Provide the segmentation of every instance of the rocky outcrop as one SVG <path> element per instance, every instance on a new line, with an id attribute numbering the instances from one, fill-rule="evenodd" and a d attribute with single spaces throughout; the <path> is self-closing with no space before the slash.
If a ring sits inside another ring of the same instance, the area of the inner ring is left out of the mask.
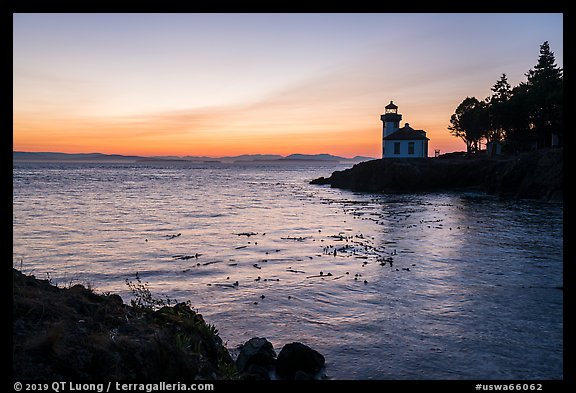
<path id="1" fill-rule="evenodd" d="M 173 306 L 153 307 L 135 302 L 130 305 L 125 304 L 120 296 L 113 294 L 99 294 L 81 285 L 63 288 L 52 285 L 49 280 L 42 280 L 13 269 L 13 379 L 20 381 L 36 380 L 53 381 L 77 380 L 82 381 L 105 380 L 134 381 L 186 381 L 228 379 L 294 379 L 295 370 L 308 378 L 324 360 L 323 356 L 299 343 L 297 352 L 287 355 L 283 348 L 278 361 L 272 344 L 264 338 L 253 338 L 243 345 L 235 362 L 213 326 L 206 323 L 201 315 L 191 309 L 188 303 L 178 303 Z M 282 377 L 276 374 L 277 365 L 282 371 Z"/>
<path id="2" fill-rule="evenodd" d="M 323 355 L 308 346 L 298 342 L 293 342 L 284 346 L 278 355 L 276 370 L 278 376 L 285 379 L 303 379 L 308 380 L 323 377 L 322 373 L 325 365 L 325 359 Z"/>
<path id="3" fill-rule="evenodd" d="M 253 338 L 240 347 L 240 351 L 236 363 L 241 379 L 254 380 L 267 380 L 271 379 L 288 380 L 302 380 L 325 379 L 325 358 L 320 353 L 306 345 L 299 342 L 294 342 L 284 345 L 277 357 L 271 343 L 263 338 Z"/>
<path id="4" fill-rule="evenodd" d="M 369 161 L 358 164 L 347 170 L 333 172 L 329 178 L 314 179 L 310 184 L 329 184 L 331 187 L 371 192 L 413 192 L 436 191 L 478 191 L 518 198 L 529 198 L 563 200 L 563 149 L 549 149 L 525 153 L 517 156 L 492 159 L 484 157 L 462 157 L 415 159 L 382 159 Z"/>
<path id="5" fill-rule="evenodd" d="M 206 324 L 201 316 L 184 303 L 156 310 L 135 308 L 124 304 L 119 295 L 99 295 L 81 285 L 64 288 L 55 287 L 47 280 L 40 280 L 13 269 L 13 375 L 15 380 L 140 380 L 189 381 L 201 379 L 226 379 L 233 369 L 233 361 L 213 326 Z"/>
<path id="6" fill-rule="evenodd" d="M 275 365 L 277 356 L 272 344 L 267 339 L 256 337 L 251 339 L 241 346 L 239 354 L 236 360 L 236 365 L 242 379 L 257 380 L 269 380 Z"/>
<path id="7" fill-rule="evenodd" d="M 518 198 L 557 200 L 563 200 L 563 149 L 558 149 L 540 151 L 519 155 L 510 159 L 501 165 L 493 166 L 486 174 L 483 184 L 483 191 L 494 194 L 509 195 Z"/>

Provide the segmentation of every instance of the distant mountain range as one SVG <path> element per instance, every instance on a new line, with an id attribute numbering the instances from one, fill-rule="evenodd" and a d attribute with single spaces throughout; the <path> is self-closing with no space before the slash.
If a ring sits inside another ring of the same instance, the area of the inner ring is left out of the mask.
<path id="1" fill-rule="evenodd" d="M 13 161 L 34 161 L 38 162 L 53 161 L 78 162 L 91 162 L 95 161 L 116 162 L 169 161 L 212 162 L 221 162 L 225 163 L 244 162 L 260 162 L 271 161 L 278 162 L 289 161 L 293 162 L 297 161 L 347 163 L 355 163 L 372 160 L 372 157 L 358 156 L 352 158 L 348 158 L 326 154 L 293 154 L 286 156 L 262 154 L 230 156 L 216 158 L 203 156 L 130 156 L 114 154 L 90 153 L 71 154 L 67 153 L 49 152 L 27 152 L 13 151 Z"/>
<path id="2" fill-rule="evenodd" d="M 137 156 L 128 156 L 113 154 L 109 155 L 100 153 L 86 153 L 74 154 L 51 152 L 25 152 L 13 151 L 13 161 L 134 161 L 144 158 Z"/>

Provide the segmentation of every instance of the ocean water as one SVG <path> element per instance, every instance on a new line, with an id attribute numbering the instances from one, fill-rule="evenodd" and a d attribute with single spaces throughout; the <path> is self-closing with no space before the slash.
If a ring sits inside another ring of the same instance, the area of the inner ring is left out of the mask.
<path id="1" fill-rule="evenodd" d="M 269 338 L 278 352 L 284 344 L 298 340 L 316 349 L 326 357 L 326 373 L 335 379 L 563 379 L 563 204 L 534 201 L 516 201 L 469 193 L 364 194 L 307 184 L 310 180 L 348 166 L 329 164 L 224 164 L 148 163 L 126 164 L 96 163 L 13 163 L 13 266 L 63 286 L 79 283 L 90 285 L 98 292 L 118 292 L 128 304 L 132 295 L 124 280 L 134 280 L 137 272 L 155 297 L 189 301 L 209 323 L 215 324 L 230 350 L 256 336 Z"/>

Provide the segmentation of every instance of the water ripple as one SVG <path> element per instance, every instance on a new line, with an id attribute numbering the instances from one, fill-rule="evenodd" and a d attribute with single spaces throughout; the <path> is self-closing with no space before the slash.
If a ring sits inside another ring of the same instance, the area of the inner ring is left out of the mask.
<path id="1" fill-rule="evenodd" d="M 562 204 L 545 204 L 535 201 L 509 201 L 479 194 L 362 194 L 307 184 L 309 180 L 343 167 L 242 165 L 92 164 L 15 164 L 13 172 L 13 265 L 63 284 L 88 281 L 96 290 L 117 292 L 128 302 L 131 294 L 124 281 L 138 273 L 156 295 L 190 301 L 210 322 L 216 324 L 231 348 L 254 336 L 267 336 L 276 348 L 295 339 L 311 345 L 327 356 L 328 374 L 337 379 L 507 379 L 557 379 L 563 377 L 563 209 Z"/>

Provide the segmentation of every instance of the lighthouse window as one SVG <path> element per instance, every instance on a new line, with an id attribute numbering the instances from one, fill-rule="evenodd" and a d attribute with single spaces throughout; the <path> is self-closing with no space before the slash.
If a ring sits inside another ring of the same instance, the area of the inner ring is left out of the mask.
<path id="1" fill-rule="evenodd" d="M 395 142 L 394 145 L 394 154 L 396 155 L 400 154 L 400 142 Z"/>
<path id="2" fill-rule="evenodd" d="M 414 153 L 414 147 L 415 143 L 413 142 L 408 142 L 408 153 L 409 155 L 413 155 Z"/>

